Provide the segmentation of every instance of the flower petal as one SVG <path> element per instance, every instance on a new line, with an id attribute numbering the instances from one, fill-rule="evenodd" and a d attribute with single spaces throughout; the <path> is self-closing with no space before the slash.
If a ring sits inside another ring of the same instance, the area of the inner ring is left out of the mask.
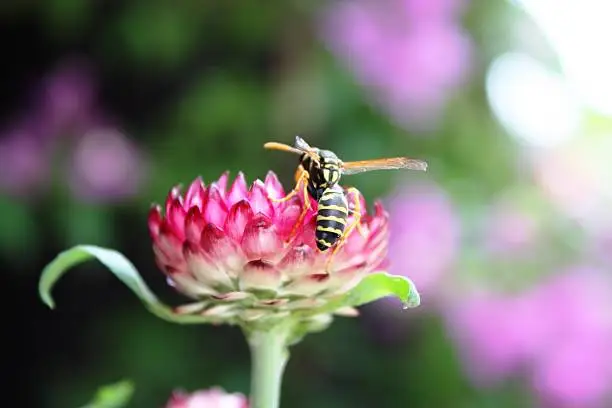
<path id="1" fill-rule="evenodd" d="M 283 306 L 289 303 L 289 299 L 283 298 L 275 298 L 273 299 L 263 299 L 256 302 L 256 305 L 263 308 L 276 308 L 280 306 Z"/>
<path id="2" fill-rule="evenodd" d="M 285 256 L 278 265 L 279 270 L 283 271 L 285 275 L 292 278 L 306 275 L 313 270 L 313 266 L 315 262 L 316 250 L 305 244 L 301 244 L 290 248 Z"/>
<path id="3" fill-rule="evenodd" d="M 236 177 L 229 190 L 226 197 L 226 202 L 229 207 L 242 200 L 247 199 L 247 194 L 248 192 L 247 185 L 244 174 L 241 172 L 239 172 Z"/>
<path id="4" fill-rule="evenodd" d="M 288 239 L 302 211 L 302 206 L 295 204 L 286 206 L 282 211 L 281 214 L 277 217 L 275 222 L 279 236 L 284 240 Z"/>
<path id="5" fill-rule="evenodd" d="M 356 211 L 355 205 L 357 201 L 359 205 L 360 209 L 359 213 L 363 216 L 367 214 L 367 204 L 364 197 L 360 192 L 356 194 L 355 190 L 351 190 L 347 195 L 347 200 L 349 207 L 349 211 Z"/>
<path id="6" fill-rule="evenodd" d="M 385 261 L 387 257 L 389 251 L 388 244 L 388 240 L 383 240 L 377 245 L 368 247 L 366 251 L 367 255 L 367 263 L 373 267 Z"/>
<path id="7" fill-rule="evenodd" d="M 212 224 L 207 224 L 202 233 L 200 245 L 208 260 L 209 260 L 223 271 L 227 273 L 230 277 L 235 277 L 237 273 L 241 270 L 246 261 L 239 247 L 235 244 L 231 238 L 224 234 L 223 230 Z"/>
<path id="8" fill-rule="evenodd" d="M 386 228 L 388 223 L 389 215 L 384 209 L 381 202 L 377 201 L 374 205 L 375 212 L 369 221 L 368 225 L 369 229 L 372 233 L 379 229 Z"/>
<path id="9" fill-rule="evenodd" d="M 173 205 L 174 201 L 178 199 L 182 204 L 182 198 L 180 194 L 180 186 L 176 186 L 171 189 L 166 199 L 165 205 L 166 217 L 169 213 L 172 205 Z"/>
<path id="10" fill-rule="evenodd" d="M 272 217 L 274 213 L 274 209 L 272 204 L 268 197 L 264 184 L 261 180 L 256 180 L 253 184 L 249 192 L 248 197 L 249 202 L 254 213 L 260 213 L 264 214 L 269 217 Z"/>
<path id="11" fill-rule="evenodd" d="M 283 288 L 282 293 L 287 294 L 305 296 L 312 296 L 322 292 L 326 289 L 327 283 L 329 279 L 329 274 L 318 273 L 303 276 L 294 280 L 288 285 Z"/>
<path id="12" fill-rule="evenodd" d="M 281 251 L 283 244 L 276 232 L 275 226 L 269 218 L 261 214 L 257 214 L 247 225 L 241 243 L 241 245 L 245 255 L 249 261 L 256 260 L 268 260 L 276 258 Z"/>
<path id="13" fill-rule="evenodd" d="M 293 243 L 300 244 L 307 244 L 313 248 L 313 249 L 317 249 L 315 236 L 316 226 L 316 212 L 313 211 L 308 213 L 301 225 L 298 228 L 298 233 L 297 231 L 296 236 L 292 241 Z"/>
<path id="14" fill-rule="evenodd" d="M 186 208 L 196 207 L 200 210 L 202 210 L 206 188 L 204 182 L 200 176 L 193 181 L 188 190 L 185 196 L 185 204 Z"/>
<path id="15" fill-rule="evenodd" d="M 191 297 L 197 299 L 201 297 L 213 295 L 217 293 L 214 289 L 199 282 L 187 273 L 171 273 L 167 279 L 170 285 L 174 287 L 178 291 Z"/>
<path id="16" fill-rule="evenodd" d="M 173 200 L 166 215 L 166 219 L 167 221 L 174 231 L 174 233 L 178 238 L 182 240 L 185 238 L 184 229 L 185 222 L 186 212 L 183 206 L 182 198 L 178 197 Z"/>
<path id="17" fill-rule="evenodd" d="M 215 289 L 215 290 L 224 291 L 232 288 L 233 284 L 227 273 L 216 263 L 207 258 L 203 250 L 196 244 L 186 241 L 183 250 L 185 260 L 191 274 L 196 277 L 198 281 Z"/>
<path id="18" fill-rule="evenodd" d="M 231 317 L 237 313 L 236 305 L 232 304 L 224 304 L 220 305 L 214 306 L 200 313 L 204 316 L 216 317 L 221 318 L 226 318 Z"/>
<path id="19" fill-rule="evenodd" d="M 211 185 L 208 190 L 203 212 L 204 219 L 206 223 L 211 223 L 219 227 L 224 225 L 227 214 L 227 208 L 218 187 L 215 185 Z"/>
<path id="20" fill-rule="evenodd" d="M 301 309 L 312 309 L 321 307 L 326 304 L 325 300 L 318 298 L 305 298 L 290 302 L 285 308 L 292 310 Z"/>
<path id="21" fill-rule="evenodd" d="M 160 227 L 160 233 L 157 240 L 155 242 L 156 245 L 169 261 L 170 262 L 178 262 L 182 261 L 182 240 L 177 237 L 173 228 L 168 225 L 167 220 L 164 220 Z"/>
<path id="22" fill-rule="evenodd" d="M 257 289 L 262 290 L 269 290 L 276 291 L 279 287 L 281 283 L 281 273 L 271 265 L 262 261 L 252 261 L 245 265 L 244 270 L 240 276 L 240 280 L 239 284 L 241 290 Z"/>
<path id="23" fill-rule="evenodd" d="M 285 192 L 282 185 L 278 179 L 275 173 L 271 171 L 269 171 L 266 176 L 264 183 L 265 189 L 267 193 L 268 197 L 279 199 L 285 196 Z"/>
<path id="24" fill-rule="evenodd" d="M 200 302 L 195 302 L 182 305 L 178 306 L 174 308 L 174 312 L 178 314 L 192 314 L 201 312 L 207 306 L 209 302 L 207 301 L 204 301 Z"/>
<path id="25" fill-rule="evenodd" d="M 337 272 L 349 270 L 360 269 L 366 266 L 368 262 L 367 259 L 367 254 L 364 252 L 351 254 L 345 253 L 341 250 L 334 258 L 331 265 L 334 271 L 336 271 L 334 274 L 334 279 Z"/>
<path id="26" fill-rule="evenodd" d="M 263 317 L 269 314 L 269 311 L 261 309 L 245 309 L 241 314 L 241 319 L 245 320 L 246 321 L 254 321 Z"/>
<path id="27" fill-rule="evenodd" d="M 247 292 L 235 291 L 233 292 L 229 292 L 213 296 L 215 299 L 229 302 L 240 301 L 254 297 L 254 295 Z"/>
<path id="28" fill-rule="evenodd" d="M 212 183 L 212 184 L 216 186 L 223 197 L 225 197 L 225 196 L 227 189 L 227 184 L 229 176 L 229 171 L 225 171 L 216 182 Z"/>
<path id="29" fill-rule="evenodd" d="M 198 207 L 193 206 L 195 207 L 191 207 L 185 219 L 185 236 L 187 241 L 198 244 L 200 243 L 201 235 L 206 223 Z"/>
<path id="30" fill-rule="evenodd" d="M 151 238 L 155 241 L 158 237 L 160 233 L 160 229 L 162 222 L 161 207 L 158 205 L 153 205 L 149 212 L 148 221 L 148 225 L 149 231 Z"/>
<path id="31" fill-rule="evenodd" d="M 343 293 L 351 289 L 359 283 L 365 271 L 363 267 L 367 265 L 364 261 L 359 264 L 340 270 L 336 270 L 331 274 L 326 286 L 326 293 L 332 294 Z"/>
<path id="32" fill-rule="evenodd" d="M 246 226 L 253 217 L 253 212 L 247 200 L 241 200 L 232 206 L 227 216 L 224 228 L 225 233 L 237 242 L 240 242 L 244 233 Z"/>

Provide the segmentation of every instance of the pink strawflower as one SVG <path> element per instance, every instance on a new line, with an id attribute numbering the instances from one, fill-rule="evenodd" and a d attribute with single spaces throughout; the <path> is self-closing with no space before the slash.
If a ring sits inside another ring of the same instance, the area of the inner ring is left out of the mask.
<path id="1" fill-rule="evenodd" d="M 249 408 L 248 399 L 242 393 L 227 393 L 221 388 L 215 387 L 210 389 L 198 391 L 190 394 L 178 391 L 174 393 L 168 402 L 165 408 Z"/>
<path id="2" fill-rule="evenodd" d="M 335 256 L 333 262 L 326 268 L 331 249 L 322 254 L 317 248 L 314 235 L 317 203 L 312 199 L 305 217 L 298 225 L 294 237 L 290 235 L 304 207 L 301 193 L 281 204 L 270 199 L 285 197 L 285 191 L 274 173 L 270 172 L 264 181 L 256 180 L 249 188 L 241 172 L 228 187 L 228 173 L 223 174 L 219 180 L 206 187 L 201 179 L 196 179 L 182 196 L 178 188 L 172 189 L 166 201 L 164 217 L 159 206 L 152 207 L 149 218 L 149 228 L 158 265 L 178 291 L 199 301 L 176 309 L 178 313 L 200 314 L 222 322 L 250 321 L 264 317 L 281 316 L 325 305 L 327 301 L 350 290 L 367 274 L 376 270 L 386 256 L 388 243 L 388 216 L 379 202 L 374 205 L 374 214 L 362 213 L 362 233 L 355 229 Z M 360 197 L 363 209 L 366 202 Z M 353 220 L 351 215 L 348 220 L 350 226 Z M 354 314 L 354 309 L 346 312 Z"/>

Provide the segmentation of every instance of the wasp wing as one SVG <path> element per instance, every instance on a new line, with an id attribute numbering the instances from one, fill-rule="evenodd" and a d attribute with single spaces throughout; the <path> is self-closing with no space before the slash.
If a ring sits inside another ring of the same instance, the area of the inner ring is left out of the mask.
<path id="1" fill-rule="evenodd" d="M 426 162 L 418 159 L 411 159 L 404 157 L 396 157 L 394 158 L 388 158 L 368 160 L 358 161 L 344 162 L 342 166 L 342 173 L 347 175 L 359 173 L 376 170 L 382 170 L 405 169 L 422 171 L 426 171 L 428 166 Z"/>
<path id="2" fill-rule="evenodd" d="M 299 136 L 296 136 L 295 139 L 295 147 L 306 152 L 312 152 L 313 150 L 309 144 L 303 139 Z"/>

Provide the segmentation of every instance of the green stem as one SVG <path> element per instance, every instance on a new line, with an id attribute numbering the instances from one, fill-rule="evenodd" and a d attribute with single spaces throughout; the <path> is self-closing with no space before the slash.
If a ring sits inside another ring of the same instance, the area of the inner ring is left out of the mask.
<path id="1" fill-rule="evenodd" d="M 280 403 L 280 396 L 283 372 L 289 356 L 288 351 L 286 346 L 287 338 L 290 332 L 289 327 L 281 324 L 265 330 L 259 330 L 251 331 L 248 335 L 252 361 L 251 376 L 250 408 L 278 408 Z"/>

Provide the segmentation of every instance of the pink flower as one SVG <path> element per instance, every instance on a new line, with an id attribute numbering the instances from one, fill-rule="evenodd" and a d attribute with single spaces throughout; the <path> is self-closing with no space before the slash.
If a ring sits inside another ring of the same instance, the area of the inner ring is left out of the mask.
<path id="1" fill-rule="evenodd" d="M 9 130 L 6 135 L 0 141 L 0 189 L 16 195 L 26 195 L 34 192 L 43 187 L 49 176 L 48 167 L 50 163 L 50 158 L 45 145 L 40 141 L 35 133 L 29 127 L 25 126 Z"/>
<path id="2" fill-rule="evenodd" d="M 520 254 L 537 248 L 538 240 L 541 234 L 541 224 L 536 215 L 510 202 L 501 201 L 494 206 L 488 217 L 485 245 L 488 251 L 496 255 L 509 255 L 515 257 Z"/>
<path id="3" fill-rule="evenodd" d="M 605 271 L 587 267 L 577 267 L 550 278 L 533 289 L 514 295 L 481 295 L 468 298 L 448 312 L 448 323 L 452 336 L 457 342 L 468 373 L 479 384 L 487 384 L 494 381 L 521 374 L 529 380 L 539 399 L 547 406 L 558 408 L 584 408 L 609 406 L 605 404 L 612 395 L 612 338 L 612 285 Z"/>
<path id="4" fill-rule="evenodd" d="M 177 308 L 177 313 L 196 313 L 226 322 L 249 321 L 273 314 L 277 316 L 325 305 L 327 301 L 350 290 L 367 274 L 375 270 L 385 258 L 388 244 L 388 217 L 380 203 L 376 203 L 374 214 L 370 215 L 363 211 L 361 221 L 362 231 L 354 230 L 326 269 L 332 249 L 323 253 L 318 250 L 314 239 L 316 204 L 312 199 L 303 221 L 298 222 L 304 206 L 300 193 L 286 202 L 276 202 L 270 199 L 285 197 L 285 191 L 275 175 L 270 171 L 264 181 L 256 180 L 249 188 L 241 172 L 228 187 L 228 173 L 223 174 L 219 180 L 206 187 L 201 179 L 196 179 L 182 196 L 176 187 L 170 193 L 165 204 L 165 217 L 159 206 L 152 207 L 149 218 L 149 228 L 158 265 L 175 288 L 198 302 Z M 353 221 L 352 215 L 348 220 L 349 226 Z M 365 208 L 363 197 L 358 197 Z"/>
<path id="5" fill-rule="evenodd" d="M 322 37 L 331 49 L 355 75 L 356 79 L 372 92 L 373 100 L 399 124 L 409 127 L 428 123 L 438 115 L 450 94 L 466 79 L 471 58 L 472 43 L 460 26 L 458 19 L 463 1 L 453 0 L 389 0 L 381 2 L 374 0 L 356 0 L 354 1 L 334 2 L 326 11 L 322 25 Z"/>
<path id="6" fill-rule="evenodd" d="M 610 348 L 612 337 L 599 336 L 595 337 L 578 335 L 559 341 L 560 344 L 544 355 L 532 374 L 533 387 L 542 401 L 555 408 L 596 408 L 609 406 L 612 395 L 612 352 Z"/>
<path id="7" fill-rule="evenodd" d="M 464 300 L 447 312 L 448 325 L 452 336 L 458 344 L 468 374 L 477 384 L 488 385 L 506 379 L 526 366 L 548 343 L 553 329 L 539 308 L 539 297 L 534 293 L 527 293 L 520 296 L 506 296 L 491 294 L 480 294 Z"/>
<path id="8" fill-rule="evenodd" d="M 439 282 L 449 270 L 458 251 L 460 226 L 451 202 L 443 190 L 433 185 L 424 185 L 404 189 L 394 197 L 390 204 L 389 211 L 395 221 L 390 228 L 392 238 L 389 251 L 390 273 L 407 276 L 410 272 L 410 277 L 422 293 L 426 296 L 437 287 Z"/>
<path id="9" fill-rule="evenodd" d="M 46 75 L 38 95 L 38 106 L 40 118 L 46 125 L 47 132 L 54 135 L 60 134 L 64 132 L 75 132 L 80 133 L 88 128 L 92 121 L 95 121 L 100 112 L 97 102 L 97 85 L 92 67 L 85 61 L 74 59 L 69 59 L 62 62 L 50 73 Z"/>
<path id="10" fill-rule="evenodd" d="M 108 201 L 114 201 L 134 195 L 138 192 L 144 177 L 144 165 L 141 153 L 138 149 L 124 134 L 113 128 L 93 128 L 77 141 L 73 154 L 72 166 L 70 173 L 70 187 L 74 195 L 83 200 Z"/>
<path id="11" fill-rule="evenodd" d="M 175 392 L 167 403 L 166 408 L 249 408 L 248 399 L 243 394 L 237 393 L 227 393 L 221 388 L 215 387 L 208 390 L 199 391 L 189 394 L 181 392 Z"/>

